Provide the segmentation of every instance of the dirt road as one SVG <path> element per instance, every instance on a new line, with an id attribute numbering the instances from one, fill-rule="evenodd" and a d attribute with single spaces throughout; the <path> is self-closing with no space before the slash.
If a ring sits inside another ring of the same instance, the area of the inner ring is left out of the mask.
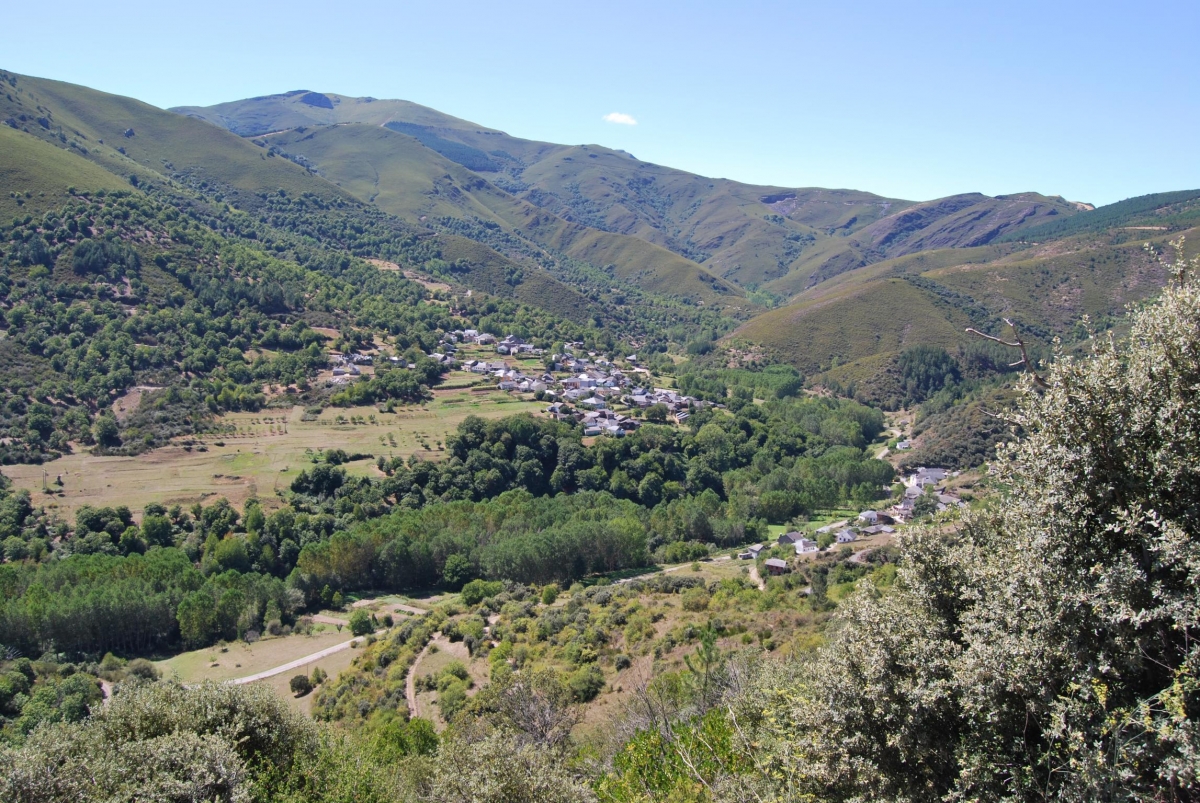
<path id="1" fill-rule="evenodd" d="M 364 637 L 358 637 L 287 663 L 256 674 L 231 680 L 226 682 L 235 685 L 241 685 L 254 682 L 305 666 L 340 651 L 350 648 L 352 644 L 362 641 Z"/>

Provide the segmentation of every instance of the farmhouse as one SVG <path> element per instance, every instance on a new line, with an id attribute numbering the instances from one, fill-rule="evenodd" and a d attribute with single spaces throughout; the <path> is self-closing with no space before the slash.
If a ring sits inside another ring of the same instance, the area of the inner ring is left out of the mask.
<path id="1" fill-rule="evenodd" d="M 765 566 L 771 575 L 782 575 L 788 571 L 788 564 L 784 560 L 776 558 L 770 558 L 765 561 Z"/>

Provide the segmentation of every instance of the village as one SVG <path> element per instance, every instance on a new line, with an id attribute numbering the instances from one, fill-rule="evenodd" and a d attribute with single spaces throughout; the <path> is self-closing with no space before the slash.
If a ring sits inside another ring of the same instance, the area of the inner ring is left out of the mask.
<path id="1" fill-rule="evenodd" d="M 582 343 L 564 343 L 561 353 L 549 353 L 512 334 L 502 338 L 472 328 L 445 333 L 438 350 L 426 355 L 449 370 L 464 371 L 509 394 L 531 394 L 539 401 L 549 402 L 543 412 L 556 420 L 575 422 L 583 427 L 585 437 L 623 437 L 647 422 L 684 424 L 695 410 L 709 406 L 724 407 L 665 388 L 647 387 L 652 376 L 635 355 L 614 359 L 585 350 Z M 778 534 L 774 544 L 754 544 L 737 553 L 739 560 L 759 560 L 764 553 L 771 554 L 762 565 L 772 576 L 790 573 L 794 565 L 780 554 L 799 561 L 838 545 L 848 545 L 877 536 L 888 538 L 917 517 L 968 504 L 944 486 L 960 472 L 934 467 L 919 467 L 900 479 L 889 507 L 860 512 L 852 522 L 849 518 L 809 530 L 795 530 Z M 344 385 L 373 370 L 373 355 L 335 355 L 329 385 Z M 908 450 L 913 444 L 905 439 L 896 448 Z M 405 362 L 394 356 L 385 358 L 393 364 Z"/>
<path id="2" fill-rule="evenodd" d="M 514 335 L 501 338 L 472 328 L 445 333 L 437 350 L 426 355 L 447 369 L 473 374 L 501 391 L 514 394 L 532 394 L 536 400 L 548 402 L 545 414 L 557 420 L 576 422 L 583 427 L 585 437 L 607 436 L 622 437 L 647 422 L 684 424 L 695 410 L 717 405 L 665 388 L 649 387 L 651 375 L 635 355 L 615 359 L 585 351 L 582 343 L 564 343 L 563 352 L 550 354 Z M 378 354 L 335 354 L 331 355 L 332 369 L 324 379 L 326 386 L 344 386 L 374 373 L 374 361 L 384 359 L 399 367 L 416 367 L 397 356 L 384 357 Z"/>
<path id="3" fill-rule="evenodd" d="M 897 502 L 885 510 L 865 510 L 859 513 L 853 523 L 848 519 L 822 526 L 811 532 L 796 530 L 780 534 L 773 545 L 755 544 L 738 553 L 738 558 L 745 560 L 758 560 L 764 552 L 774 552 L 775 556 L 767 558 L 763 565 L 769 575 L 782 575 L 792 571 L 792 563 L 779 552 L 795 559 L 805 559 L 836 545 L 848 545 L 873 536 L 893 536 L 897 531 L 897 527 L 911 522 L 916 516 L 968 506 L 965 501 L 942 486 L 946 481 L 960 475 L 945 469 L 921 467 L 902 478 L 900 483 L 903 489 Z M 795 555 L 787 555 L 789 546 Z"/>

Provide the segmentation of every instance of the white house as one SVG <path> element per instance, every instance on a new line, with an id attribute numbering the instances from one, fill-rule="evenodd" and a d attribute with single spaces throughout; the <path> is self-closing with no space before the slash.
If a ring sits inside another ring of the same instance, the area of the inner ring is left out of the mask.
<path id="1" fill-rule="evenodd" d="M 817 542 L 804 538 L 802 538 L 794 543 L 795 554 L 800 555 L 810 553 L 814 553 L 818 551 L 818 546 Z"/>

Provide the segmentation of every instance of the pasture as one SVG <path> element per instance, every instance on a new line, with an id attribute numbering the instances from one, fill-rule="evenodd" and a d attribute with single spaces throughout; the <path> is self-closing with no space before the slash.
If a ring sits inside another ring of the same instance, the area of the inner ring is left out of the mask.
<path id="1" fill-rule="evenodd" d="M 266 510 L 278 506 L 277 492 L 285 491 L 300 472 L 311 465 L 311 453 L 333 448 L 385 458 L 413 456 L 435 460 L 444 454 L 445 440 L 468 415 L 496 418 L 540 409 L 542 405 L 492 390 L 447 389 L 434 391 L 434 399 L 424 404 L 397 407 L 394 413 L 380 412 L 376 407 L 328 408 L 316 416 L 306 415 L 303 407 L 226 414 L 217 420 L 226 432 L 206 436 L 189 447 L 179 442 L 135 457 L 94 456 L 82 450 L 42 465 L 7 466 L 4 471 L 17 488 L 27 488 L 37 503 L 69 518 L 82 505 L 101 506 L 123 504 L 138 512 L 149 503 L 189 505 L 199 502 L 208 504 L 223 496 L 240 508 L 248 498 L 258 497 Z M 346 464 L 349 474 L 378 475 L 374 458 Z M 43 479 L 56 494 L 43 494 Z"/>
<path id="2" fill-rule="evenodd" d="M 349 640 L 349 632 L 338 632 L 334 627 L 317 624 L 312 635 L 296 634 L 265 639 L 250 645 L 240 641 L 183 653 L 155 663 L 165 678 L 176 678 L 185 683 L 197 683 L 205 680 L 226 681 L 259 673 L 296 660 Z M 350 667 L 358 653 L 358 649 L 344 649 L 290 670 L 256 682 L 271 688 L 295 710 L 309 717 L 317 691 L 298 698 L 292 694 L 288 683 L 295 674 L 311 675 L 314 668 L 319 667 L 332 679 Z"/>
<path id="3" fill-rule="evenodd" d="M 237 641 L 182 653 L 155 664 L 166 678 L 178 677 L 181 682 L 194 683 L 206 680 L 227 681 L 260 673 L 350 640 L 349 632 L 338 632 L 334 626 L 317 624 L 312 635 L 295 634 L 266 638 L 251 644 Z M 315 662 L 324 667 L 337 653 Z M 286 673 L 288 679 L 302 670 Z"/>

